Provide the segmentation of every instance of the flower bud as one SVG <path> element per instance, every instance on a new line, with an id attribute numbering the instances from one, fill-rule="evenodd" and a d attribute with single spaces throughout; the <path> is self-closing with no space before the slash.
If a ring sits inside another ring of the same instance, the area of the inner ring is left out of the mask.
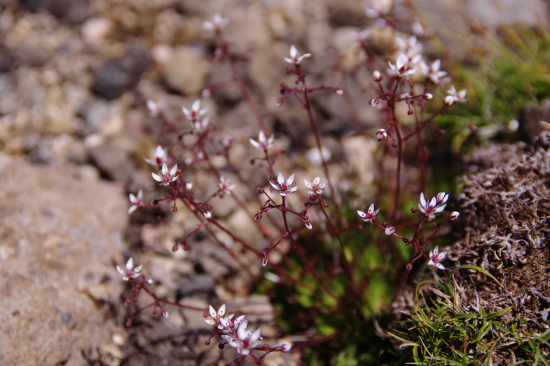
<path id="1" fill-rule="evenodd" d="M 179 248 L 179 245 L 176 243 L 172 248 L 172 252 L 177 252 Z"/>
<path id="2" fill-rule="evenodd" d="M 429 93 L 425 93 L 423 96 L 424 99 L 427 100 L 431 100 L 433 98 L 433 94 Z"/>
<path id="3" fill-rule="evenodd" d="M 335 88 L 334 91 L 337 95 L 343 95 L 344 93 L 344 91 L 343 90 L 339 88 Z"/>
<path id="4" fill-rule="evenodd" d="M 275 104 L 277 108 L 278 107 L 281 107 L 283 105 L 284 101 L 284 99 L 282 98 L 278 98 L 280 99 L 277 99 Z"/>
<path id="5" fill-rule="evenodd" d="M 393 235 L 395 233 L 396 229 L 394 226 L 390 226 L 385 229 L 385 234 L 389 236 Z"/>
<path id="6" fill-rule="evenodd" d="M 378 99 L 380 98 L 374 98 L 370 100 L 369 104 L 372 106 L 376 106 L 378 105 L 380 100 Z"/>
<path id="7" fill-rule="evenodd" d="M 449 95 L 444 98 L 444 104 L 448 106 L 452 106 L 454 102 L 454 98 L 453 97 Z"/>
<path id="8" fill-rule="evenodd" d="M 376 69 L 373 73 L 373 80 L 377 82 L 379 82 L 383 80 L 383 75 L 377 70 Z"/>
<path id="9" fill-rule="evenodd" d="M 208 219 L 211 218 L 211 213 L 210 211 L 206 211 L 205 213 L 204 211 L 204 217 Z"/>
<path id="10" fill-rule="evenodd" d="M 255 216 L 255 220 L 258 221 L 262 219 L 262 213 L 257 213 Z"/>
<path id="11" fill-rule="evenodd" d="M 167 310 L 164 310 L 162 311 L 162 315 L 164 318 L 168 318 L 169 316 L 169 314 Z"/>
<path id="12" fill-rule="evenodd" d="M 292 348 L 292 343 L 290 341 L 284 340 L 280 346 L 284 353 L 285 352 L 289 352 Z"/>
<path id="13" fill-rule="evenodd" d="M 459 219 L 460 213 L 458 211 L 454 211 L 450 214 L 449 218 L 451 221 L 455 221 Z"/>
<path id="14" fill-rule="evenodd" d="M 410 115 L 414 114 L 413 113 L 413 110 L 408 110 L 407 114 Z"/>
<path id="15" fill-rule="evenodd" d="M 268 261 L 267 255 L 266 257 L 265 255 L 262 259 L 262 266 L 266 267 L 265 266 L 267 265 Z"/>
<path id="16" fill-rule="evenodd" d="M 264 188 L 262 187 L 258 187 L 257 190 L 258 194 L 263 194 L 264 192 Z"/>
<path id="17" fill-rule="evenodd" d="M 305 224 L 306 228 L 310 230 L 312 229 L 312 223 L 310 221 L 306 221 Z"/>

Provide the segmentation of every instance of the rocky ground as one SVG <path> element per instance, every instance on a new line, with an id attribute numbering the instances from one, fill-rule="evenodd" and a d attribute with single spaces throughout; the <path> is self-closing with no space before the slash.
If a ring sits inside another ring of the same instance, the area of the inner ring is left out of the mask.
<path id="1" fill-rule="evenodd" d="M 313 84 L 340 85 L 342 74 L 326 72 L 335 69 L 345 70 L 352 55 L 350 34 L 369 26 L 361 1 L 290 1 L 94 0 L 0 0 L 0 213 L 0 274 L 4 296 L 0 300 L 0 333 L 1 365 L 165 364 L 176 365 L 217 364 L 234 356 L 232 351 L 203 346 L 210 332 L 199 312 L 174 310 L 168 319 L 149 318 L 130 329 L 124 326 L 128 314 L 122 303 L 129 291 L 114 268 L 132 255 L 156 282 L 160 296 L 175 296 L 190 305 L 206 308 L 211 302 L 259 313 L 265 335 L 277 336 L 275 328 L 270 324 L 272 309 L 266 297 L 251 297 L 249 289 L 253 278 L 231 260 L 220 254 L 215 245 L 206 241 L 189 252 L 170 253 L 173 242 L 196 224 L 181 211 L 159 226 L 154 213 L 137 212 L 128 220 L 128 193 L 144 189 L 151 196 L 156 189 L 143 156 L 152 157 L 156 146 L 163 141 L 158 118 L 150 116 L 145 101 L 163 99 L 174 116 L 200 96 L 206 87 L 229 79 L 228 68 L 211 61 L 213 37 L 202 27 L 217 11 L 228 17 L 227 36 L 235 42 L 235 51 L 249 56 L 249 64 L 241 69 L 265 118 L 284 147 L 300 153 L 314 146 L 297 106 L 278 109 L 275 105 L 290 44 L 296 44 L 315 55 L 308 69 Z M 332 151 L 334 176 L 345 176 L 341 161 L 351 160 L 348 168 L 368 182 L 370 141 L 351 133 L 372 126 L 377 119 L 360 91 L 362 83 L 351 79 L 349 88 L 357 90 L 345 103 L 336 95 L 316 102 L 324 144 Z M 495 1 L 482 7 L 478 1 L 439 1 L 435 7 L 428 1 L 414 1 L 420 16 L 454 42 L 457 34 L 468 34 L 474 20 L 489 27 L 504 22 L 523 22 L 531 25 L 549 21 L 544 1 L 523 1 L 520 13 L 515 1 Z M 219 131 L 234 135 L 245 148 L 237 152 L 236 161 L 247 161 L 251 155 L 247 139 L 257 136 L 258 127 L 237 87 L 223 87 L 204 100 Z M 256 234 L 230 205 L 220 205 L 216 215 L 225 219 L 233 229 L 253 239 Z M 272 364 L 293 364 L 290 356 L 286 359 L 273 358 Z M 197 177 L 204 193 L 213 186 Z M 405 14 L 411 10 L 401 3 L 398 11 Z M 250 269 L 259 274 L 260 264 L 258 260 Z M 251 180 L 262 181 L 247 168 Z M 355 104 L 355 112 L 350 112 L 347 102 Z"/>

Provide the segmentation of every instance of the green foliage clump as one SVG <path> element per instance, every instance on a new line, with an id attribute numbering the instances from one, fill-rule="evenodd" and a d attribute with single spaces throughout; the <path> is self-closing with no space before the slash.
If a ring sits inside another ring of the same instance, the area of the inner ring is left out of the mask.
<path id="1" fill-rule="evenodd" d="M 521 334 L 517 329 L 522 320 L 514 318 L 507 322 L 501 321 L 501 317 L 513 309 L 509 307 L 493 313 L 487 313 L 481 304 L 465 305 L 461 303 L 461 289 L 454 278 L 454 273 L 460 269 L 474 269 L 496 280 L 490 273 L 479 267 L 472 265 L 463 265 L 454 270 L 446 282 L 438 277 L 438 281 L 423 281 L 416 288 L 416 309 L 412 312 L 401 329 L 391 334 L 402 343 L 401 348 L 412 347 L 410 353 L 413 362 L 407 364 L 431 366 L 442 365 L 510 365 L 531 364 L 550 365 L 550 330 L 541 335 L 531 335 Z M 418 296 L 423 285 L 431 285 L 431 297 Z"/>

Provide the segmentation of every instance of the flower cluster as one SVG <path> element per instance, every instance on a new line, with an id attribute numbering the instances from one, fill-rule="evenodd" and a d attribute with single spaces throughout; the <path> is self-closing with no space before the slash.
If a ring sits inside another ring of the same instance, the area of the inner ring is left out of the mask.
<path id="1" fill-rule="evenodd" d="M 215 309 L 211 306 L 209 308 L 209 319 L 205 319 L 205 322 L 212 325 L 216 324 L 218 328 L 222 333 L 221 337 L 241 355 L 245 356 L 250 354 L 253 349 L 261 345 L 263 338 L 261 328 L 254 330 L 247 329 L 248 323 L 244 315 L 233 320 L 234 314 L 225 316 L 226 307 L 224 303 L 216 313 Z M 205 313 L 205 318 L 208 318 L 208 313 Z"/>

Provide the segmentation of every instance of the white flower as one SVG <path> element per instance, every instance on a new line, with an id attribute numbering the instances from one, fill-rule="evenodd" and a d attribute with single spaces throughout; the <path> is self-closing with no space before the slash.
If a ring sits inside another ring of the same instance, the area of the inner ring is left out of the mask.
<path id="1" fill-rule="evenodd" d="M 138 277 L 143 266 L 144 265 L 140 265 L 134 268 L 133 257 L 129 258 L 126 264 L 124 269 L 116 265 L 116 268 L 121 275 L 124 276 L 121 278 L 125 281 Z"/>
<path id="2" fill-rule="evenodd" d="M 294 45 L 292 45 L 290 50 L 290 54 L 291 58 L 287 58 L 287 57 L 284 58 L 287 63 L 293 64 L 297 66 L 300 65 L 303 59 L 308 58 L 312 56 L 312 54 L 308 53 L 302 55 L 301 56 Z"/>
<path id="3" fill-rule="evenodd" d="M 255 331 L 247 330 L 247 322 L 245 319 L 239 326 L 237 331 L 235 335 L 226 334 L 222 336 L 228 343 L 231 347 L 236 348 L 237 352 L 242 355 L 246 355 L 250 354 L 251 350 L 260 345 L 262 339 L 261 330 L 260 328 Z"/>
<path id="4" fill-rule="evenodd" d="M 416 36 L 412 36 L 406 41 L 401 38 L 396 38 L 396 42 L 397 42 L 399 47 L 405 54 L 409 59 L 413 59 L 418 57 L 422 51 L 423 45 L 419 43 Z M 421 59 L 416 59 L 419 61 Z"/>
<path id="5" fill-rule="evenodd" d="M 132 204 L 130 208 L 129 209 L 128 214 L 130 214 L 134 212 L 138 207 L 142 206 L 143 202 L 143 191 L 140 189 L 137 195 L 137 196 L 131 193 L 129 195 L 129 199 Z"/>
<path id="6" fill-rule="evenodd" d="M 157 117 L 161 112 L 163 107 L 163 103 L 162 100 L 157 103 L 152 100 L 147 100 L 146 104 L 150 112 L 150 116 L 153 117 Z"/>
<path id="7" fill-rule="evenodd" d="M 314 196 L 314 194 L 319 195 L 323 193 L 323 188 L 327 185 L 328 181 L 321 183 L 321 179 L 320 177 L 316 177 L 312 182 L 308 181 L 309 180 L 304 179 L 304 185 L 311 190 L 307 193 Z"/>
<path id="8" fill-rule="evenodd" d="M 375 220 L 380 210 L 380 209 L 375 210 L 375 208 L 374 204 L 371 204 L 367 212 L 368 213 L 366 213 L 362 211 L 357 211 L 357 212 L 364 222 L 371 223 L 372 225 L 372 221 Z"/>
<path id="9" fill-rule="evenodd" d="M 370 18 L 380 18 L 384 16 L 390 12 L 393 4 L 391 0 L 370 0 L 366 1 L 366 11 L 366 16 Z"/>
<path id="10" fill-rule="evenodd" d="M 225 180 L 223 176 L 219 178 L 221 179 L 220 180 L 218 186 L 222 193 L 222 194 L 226 194 L 231 195 L 231 190 L 233 190 L 236 186 L 237 185 L 231 184 L 229 179 Z"/>
<path id="11" fill-rule="evenodd" d="M 454 221 L 458 220 L 459 216 L 460 216 L 460 212 L 456 211 L 454 211 L 449 215 L 449 219 L 452 221 Z"/>
<path id="12" fill-rule="evenodd" d="M 433 84 L 438 85 L 448 81 L 448 78 L 444 78 L 447 74 L 447 72 L 438 70 L 440 69 L 441 60 L 436 60 L 429 66 L 423 61 L 421 61 L 420 66 L 423 73 L 431 80 Z"/>
<path id="13" fill-rule="evenodd" d="M 228 18 L 223 18 L 220 13 L 216 13 L 213 17 L 212 22 L 206 21 L 203 22 L 203 27 L 207 30 L 213 31 L 217 31 L 221 29 L 227 25 L 229 21 Z"/>
<path id="14" fill-rule="evenodd" d="M 446 206 L 446 203 L 449 197 L 449 195 L 444 192 L 440 192 L 437 196 L 432 198 L 429 204 L 424 193 L 421 193 L 420 198 L 420 202 L 418 207 L 421 213 L 425 214 L 429 220 L 433 220 L 436 216 L 444 211 Z"/>
<path id="15" fill-rule="evenodd" d="M 250 138 L 249 140 L 252 145 L 257 148 L 261 150 L 267 150 L 273 146 L 274 139 L 274 135 L 273 135 L 268 139 L 266 139 L 266 137 L 263 131 L 260 131 L 259 134 L 258 141 L 256 141 Z"/>
<path id="16" fill-rule="evenodd" d="M 176 163 L 169 171 L 167 164 L 163 163 L 161 171 L 161 174 L 152 173 L 152 177 L 162 185 L 168 186 L 171 182 L 176 181 L 178 177 L 177 172 L 178 168 Z"/>
<path id="17" fill-rule="evenodd" d="M 193 130 L 194 128 L 194 133 L 200 133 L 205 132 L 209 124 L 210 120 L 209 115 L 202 120 L 203 121 L 198 120 L 194 122 L 192 122 Z"/>
<path id="18" fill-rule="evenodd" d="M 429 254 L 429 260 L 428 264 L 429 266 L 437 268 L 441 270 L 445 270 L 446 269 L 440 262 L 444 260 L 447 256 L 447 252 L 442 252 L 438 251 L 440 250 L 438 246 L 437 245 Z"/>
<path id="19" fill-rule="evenodd" d="M 279 192 L 281 196 L 286 196 L 287 194 L 294 193 L 298 188 L 298 187 L 294 182 L 294 180 L 295 174 L 293 174 L 285 181 L 285 179 L 281 172 L 280 174 L 279 172 L 278 178 L 276 183 L 270 181 L 271 186 Z"/>
<path id="20" fill-rule="evenodd" d="M 467 99 L 465 98 L 467 91 L 466 89 L 460 90 L 462 91 L 457 92 L 454 86 L 454 84 L 447 92 L 448 96 L 445 97 L 444 102 L 446 105 L 451 106 L 454 102 L 458 102 L 463 103 L 467 101 Z"/>
<path id="21" fill-rule="evenodd" d="M 378 140 L 379 141 L 383 141 L 381 140 L 387 141 L 388 137 L 388 134 L 386 130 L 384 129 L 380 129 L 376 132 L 376 136 Z"/>
<path id="22" fill-rule="evenodd" d="M 385 229 L 385 234 L 389 236 L 393 235 L 395 233 L 396 229 L 394 226 L 390 226 Z"/>
<path id="23" fill-rule="evenodd" d="M 200 108 L 200 101 L 198 98 L 192 105 L 190 110 L 189 110 L 184 106 L 183 105 L 182 110 L 187 119 L 191 121 L 192 122 L 194 122 L 201 118 L 205 116 L 207 112 L 207 108 L 201 109 Z"/>
<path id="24" fill-rule="evenodd" d="M 417 71 L 417 68 L 412 69 L 412 65 L 421 60 L 416 57 L 411 60 L 410 61 L 406 54 L 402 53 L 398 57 L 395 65 L 388 61 L 390 68 L 389 72 L 399 77 L 403 77 L 411 74 Z"/>
<path id="25" fill-rule="evenodd" d="M 430 29 L 426 28 L 417 20 L 412 23 L 412 29 L 415 34 L 419 37 L 426 37 L 432 34 L 434 32 Z"/>
<path id="26" fill-rule="evenodd" d="M 167 162 L 168 156 L 168 149 L 164 148 L 160 145 L 156 147 L 155 154 L 155 158 L 153 159 L 149 159 L 144 157 L 145 161 L 151 165 L 159 167 L 160 165 L 161 167 L 163 163 Z"/>
<path id="27" fill-rule="evenodd" d="M 205 322 L 212 325 L 217 324 L 218 328 L 223 330 L 225 326 L 223 325 L 222 320 L 223 319 L 225 314 L 226 308 L 225 304 L 223 304 L 216 313 L 215 309 L 210 305 L 209 308 L 209 312 L 211 319 L 205 319 Z M 233 318 L 234 314 L 230 315 L 229 315 L 225 321 L 226 323 Z"/>

